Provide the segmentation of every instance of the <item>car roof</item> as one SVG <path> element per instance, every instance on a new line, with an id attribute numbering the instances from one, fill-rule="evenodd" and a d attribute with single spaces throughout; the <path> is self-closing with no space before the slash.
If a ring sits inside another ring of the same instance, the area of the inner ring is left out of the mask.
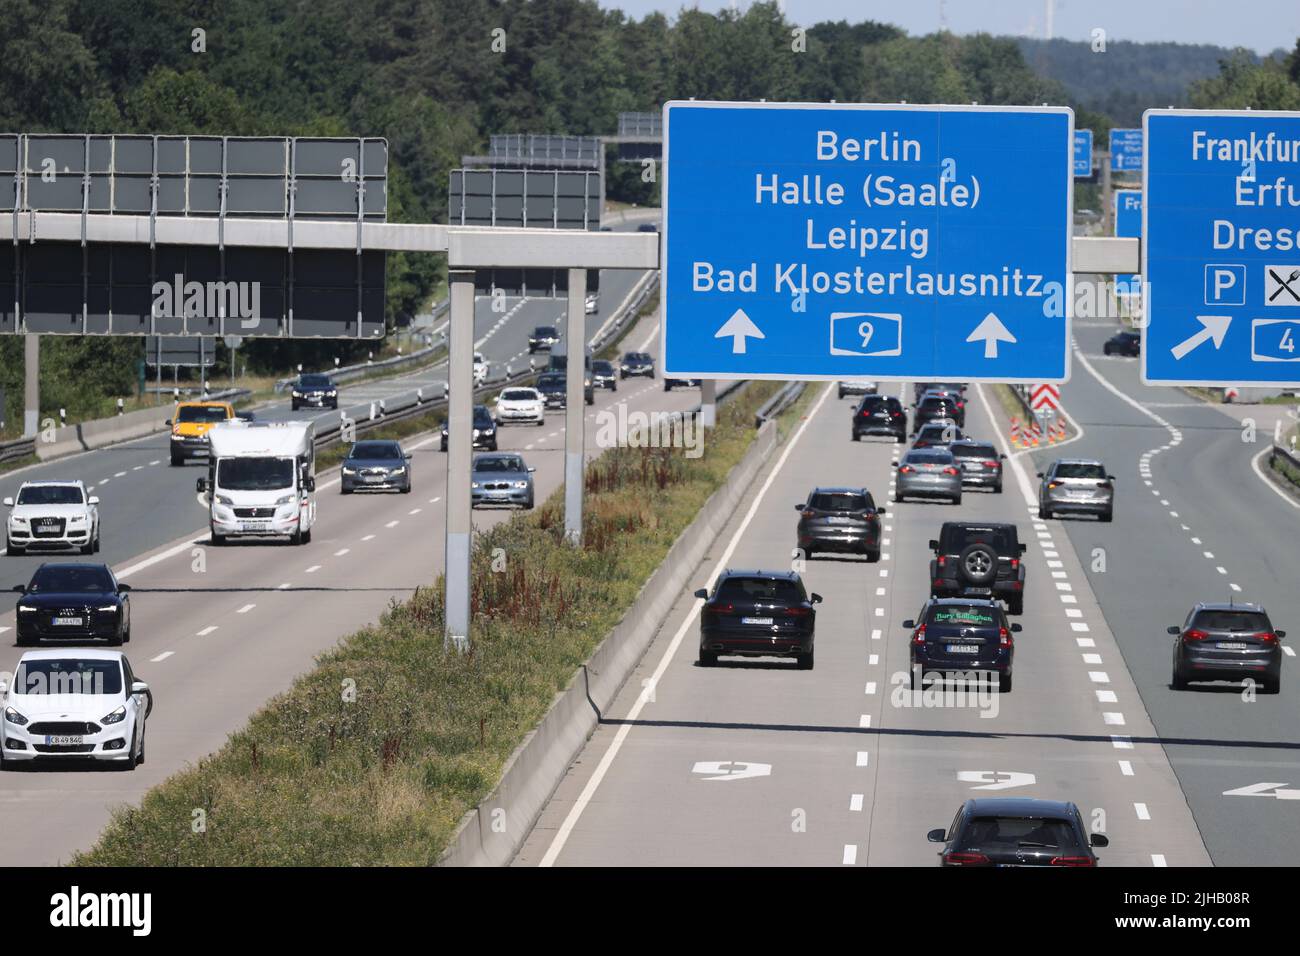
<path id="1" fill-rule="evenodd" d="M 760 577 L 784 580 L 800 583 L 801 579 L 799 575 L 792 571 L 784 571 L 753 569 L 727 568 L 719 575 L 719 580 L 734 577 Z"/>
<path id="2" fill-rule="evenodd" d="M 86 568 L 107 570 L 111 572 L 107 564 L 102 563 L 80 562 L 43 562 L 38 566 L 37 570 L 56 567 L 61 568 Z"/>
<path id="3" fill-rule="evenodd" d="M 819 486 L 814 488 L 811 494 L 870 494 L 869 490 L 864 487 L 830 486 Z"/>
<path id="4" fill-rule="evenodd" d="M 1053 466 L 1065 464 L 1077 464 L 1103 466 L 1103 464 L 1099 459 L 1083 458 L 1061 458 L 1052 462 Z"/>
<path id="5" fill-rule="evenodd" d="M 931 606 L 962 606 L 967 607 L 971 606 L 1001 608 L 1000 603 L 994 599 L 953 597 L 939 598 L 931 598 L 929 602 Z"/>
<path id="6" fill-rule="evenodd" d="M 1261 605 L 1241 602 L 1197 602 L 1194 611 L 1237 611 L 1245 613 L 1267 613 Z"/>
<path id="7" fill-rule="evenodd" d="M 922 425 L 921 430 L 932 430 L 946 433 L 949 428 L 959 431 L 961 427 L 937 422 L 927 422 Z"/>
<path id="8" fill-rule="evenodd" d="M 984 440 L 968 437 L 964 437 L 955 440 L 949 444 L 953 446 L 961 445 L 962 446 L 993 446 L 993 442 L 989 440 Z M 926 427 L 930 427 L 928 423 Z"/>
<path id="9" fill-rule="evenodd" d="M 485 460 L 507 459 L 522 458 L 521 453 L 516 451 L 502 451 L 498 452 L 492 452 L 477 454 L 474 458 L 475 463 Z"/>
<path id="10" fill-rule="evenodd" d="M 121 660 L 124 656 L 123 651 L 74 647 L 24 651 L 19 663 L 26 660 L 42 660 L 79 658 L 95 660 Z"/>
<path id="11" fill-rule="evenodd" d="M 1018 528 L 1014 523 L 1002 522 L 949 521 L 945 521 L 943 526 L 944 530 L 950 527 L 959 528 L 966 530 L 1002 530 L 1009 529 L 1014 531 Z"/>
<path id="12" fill-rule="evenodd" d="M 1075 803 L 1027 797 L 997 797 L 969 799 L 967 806 L 972 813 L 1011 816 L 1073 818 L 1078 812 Z"/>
<path id="13" fill-rule="evenodd" d="M 84 482 L 80 479 L 66 480 L 45 479 L 39 480 L 24 481 L 20 488 L 32 486 L 69 486 L 73 485 L 78 486 L 84 486 Z"/>

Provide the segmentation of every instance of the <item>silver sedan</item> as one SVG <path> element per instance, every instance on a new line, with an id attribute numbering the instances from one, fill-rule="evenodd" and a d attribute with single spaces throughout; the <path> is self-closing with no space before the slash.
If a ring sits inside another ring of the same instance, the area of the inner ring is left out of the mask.
<path id="1" fill-rule="evenodd" d="M 896 488 L 893 500 L 902 502 L 906 497 L 945 498 L 955 504 L 960 504 L 962 495 L 962 474 L 960 466 L 946 448 L 911 449 L 900 460 L 893 463 L 896 467 Z"/>

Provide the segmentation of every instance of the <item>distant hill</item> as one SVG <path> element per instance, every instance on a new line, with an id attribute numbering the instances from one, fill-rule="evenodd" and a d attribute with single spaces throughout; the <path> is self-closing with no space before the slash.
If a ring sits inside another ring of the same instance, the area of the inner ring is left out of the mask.
<path id="1" fill-rule="evenodd" d="M 1060 82 L 1080 105 L 1107 115 L 1118 126 L 1138 126 L 1144 109 L 1188 105 L 1187 94 L 1191 83 L 1219 75 L 1219 61 L 1233 54 L 1231 49 L 1210 45 L 1189 45 L 1173 43 L 1140 43 L 1108 40 L 1105 52 L 1094 52 L 1088 42 L 1056 39 L 1015 38 L 1026 62 L 1038 75 Z"/>

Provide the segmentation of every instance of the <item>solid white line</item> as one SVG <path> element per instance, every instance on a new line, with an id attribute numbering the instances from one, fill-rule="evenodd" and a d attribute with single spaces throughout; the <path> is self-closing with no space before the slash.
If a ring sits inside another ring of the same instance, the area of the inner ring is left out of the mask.
<path id="1" fill-rule="evenodd" d="M 250 603 L 245 605 L 236 611 L 237 614 L 244 614 L 250 611 L 256 607 L 256 604 Z"/>
<path id="2" fill-rule="evenodd" d="M 538 866 L 552 867 L 580 817 L 608 771 L 645 704 L 646 697 L 641 695 L 633 705 L 590 778 L 557 831 Z M 714 580 L 727 565 L 773 484 L 810 423 L 825 403 L 831 390 L 827 387 L 797 429 L 764 482 L 712 571 L 703 580 Z M 688 631 L 699 615 L 701 603 L 696 600 L 662 655 L 650 679 L 652 686 L 657 686 Z"/>
<path id="3" fill-rule="evenodd" d="M 213 625 L 204 628 L 196 633 L 196 636 L 202 637 L 207 635 L 213 632 L 218 629 L 218 626 Z"/>
<path id="4" fill-rule="evenodd" d="M 166 651 L 150 659 L 151 662 L 155 663 L 163 661 L 175 653 L 172 651 Z"/>
<path id="5" fill-rule="evenodd" d="M 1260 462 L 1263 457 L 1271 452 L 1271 447 L 1267 447 L 1251 459 L 1252 469 L 1264 484 L 1293 508 L 1300 508 L 1300 504 L 1284 491 L 1273 481 L 1266 476 L 1260 466 Z"/>

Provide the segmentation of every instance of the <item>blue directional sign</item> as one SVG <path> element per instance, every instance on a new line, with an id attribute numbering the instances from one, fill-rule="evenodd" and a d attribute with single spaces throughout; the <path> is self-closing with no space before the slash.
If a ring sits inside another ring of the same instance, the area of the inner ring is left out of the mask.
<path id="1" fill-rule="evenodd" d="M 1073 169 L 1075 178 L 1089 178 L 1092 174 L 1093 130 L 1088 129 L 1076 129 L 1074 133 L 1073 146 Z"/>
<path id="2" fill-rule="evenodd" d="M 1300 383 L 1300 114 L 1257 111 L 1221 111 L 1157 110 L 1144 114 L 1147 143 L 1142 267 L 1150 295 L 1141 351 L 1144 381 L 1155 384 L 1248 385 L 1292 386 Z"/>
<path id="3" fill-rule="evenodd" d="M 1110 165 L 1113 172 L 1138 171 L 1143 168 L 1143 129 L 1110 129 L 1109 136 Z"/>
<path id="4" fill-rule="evenodd" d="M 676 102 L 665 105 L 664 138 L 663 368 L 674 378 L 860 379 L 1061 382 L 1069 377 L 1073 112 L 1065 108 Z"/>
<path id="5" fill-rule="evenodd" d="M 1114 220 L 1116 236 L 1140 238 L 1142 234 L 1142 190 L 1115 190 L 1114 195 Z M 1140 293 L 1140 274 L 1117 274 L 1115 280 L 1116 292 L 1120 294 L 1135 295 Z"/>

